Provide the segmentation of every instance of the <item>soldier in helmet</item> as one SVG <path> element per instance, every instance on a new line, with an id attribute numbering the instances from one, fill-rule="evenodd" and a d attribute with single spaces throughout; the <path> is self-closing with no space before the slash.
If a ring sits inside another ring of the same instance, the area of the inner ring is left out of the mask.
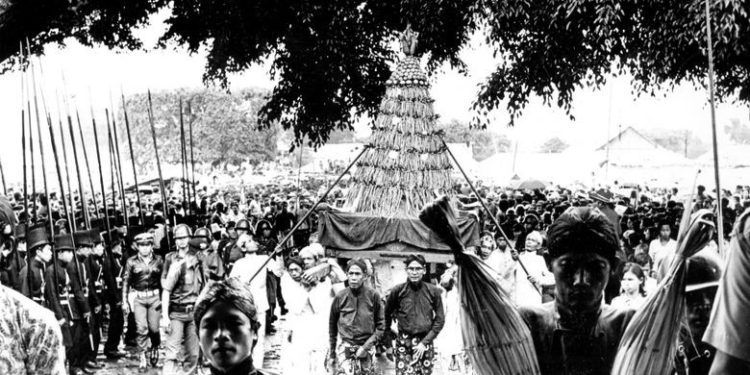
<path id="1" fill-rule="evenodd" d="M 224 259 L 228 269 L 231 269 L 231 266 L 238 260 L 244 256 L 242 249 L 237 245 L 237 241 L 235 239 L 234 243 L 228 244 L 224 247 Z M 238 222 L 235 227 L 237 234 L 237 238 L 238 238 L 245 234 L 252 236 L 254 235 L 252 227 L 247 219 L 243 219 Z"/>
<path id="2" fill-rule="evenodd" d="M 165 375 L 179 372 L 184 366 L 186 374 L 193 374 L 197 371 L 198 355 L 198 338 L 193 315 L 193 308 L 199 295 L 206 284 L 206 278 L 201 260 L 194 251 L 190 250 L 189 243 L 191 234 L 188 226 L 184 224 L 175 226 L 174 233 L 176 248 L 176 254 L 164 280 L 162 298 L 162 313 L 161 326 L 167 332 L 166 351 L 166 361 L 163 371 Z M 180 358 L 180 353 L 184 353 L 184 358 Z"/>
<path id="3" fill-rule="evenodd" d="M 153 338 L 158 336 L 161 307 L 160 298 L 160 279 L 164 263 L 162 258 L 153 252 L 153 244 L 154 238 L 152 232 L 144 232 L 135 236 L 135 242 L 139 253 L 127 259 L 123 280 L 123 311 L 126 316 L 132 309 L 135 315 L 138 337 L 137 337 L 139 353 L 139 372 L 147 372 L 147 361 L 146 354 L 148 337 L 151 332 L 152 341 L 151 356 L 154 357 L 154 353 L 158 353 L 159 340 Z M 128 295 L 131 291 L 134 295 L 131 307 Z"/>
<path id="4" fill-rule="evenodd" d="M 714 358 L 715 350 L 709 345 L 701 341 L 709 322 L 711 311 L 723 270 L 722 261 L 716 252 L 707 249 L 700 252 L 687 260 L 686 287 L 687 328 L 681 332 L 675 367 L 676 374 L 683 375 L 707 375 Z"/>
<path id="5" fill-rule="evenodd" d="M 217 251 L 211 246 L 211 234 L 209 229 L 205 227 L 201 227 L 196 229 L 190 242 L 190 246 L 197 252 L 202 260 L 208 282 L 223 280 L 225 276 L 225 271 L 223 262 Z"/>

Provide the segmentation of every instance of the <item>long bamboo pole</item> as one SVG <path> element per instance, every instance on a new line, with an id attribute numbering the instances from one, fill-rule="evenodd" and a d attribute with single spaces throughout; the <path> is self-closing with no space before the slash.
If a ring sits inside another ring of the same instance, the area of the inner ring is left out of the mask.
<path id="1" fill-rule="evenodd" d="M 144 215 L 142 209 L 140 192 L 138 182 L 137 171 L 133 149 L 132 142 L 129 120 L 124 95 L 121 90 L 121 95 L 123 110 L 125 124 L 131 161 L 133 171 L 134 183 L 136 194 L 136 202 L 138 207 L 138 211 L 140 220 L 140 225 L 145 225 Z"/>
<path id="2" fill-rule="evenodd" d="M 716 191 L 717 207 L 717 227 L 718 239 L 717 244 L 719 253 L 724 257 L 723 246 L 724 236 L 722 198 L 722 193 L 720 180 L 719 157 L 718 149 L 717 130 L 715 114 L 714 68 L 711 22 L 711 13 L 709 0 L 705 0 L 707 41 L 708 67 L 709 95 L 711 124 L 712 128 L 712 139 L 714 166 L 714 174 Z"/>
<path id="3" fill-rule="evenodd" d="M 295 232 L 307 219 L 315 210 L 319 204 L 323 201 L 334 187 L 336 187 L 341 180 L 362 156 L 369 147 L 363 147 L 362 151 L 354 158 L 343 172 L 339 176 L 332 185 L 330 185 L 323 195 L 321 195 L 311 208 L 307 212 L 294 226 L 276 246 L 273 253 L 269 255 L 268 259 L 263 264 L 249 280 L 248 283 L 254 279 L 272 258 L 283 250 L 283 246 L 292 236 Z"/>
<path id="4" fill-rule="evenodd" d="M 169 234 L 169 209 L 163 176 L 159 158 L 153 112 L 153 108 L 150 90 L 148 92 L 148 117 L 151 128 L 151 131 L 159 179 L 164 213 L 165 225 L 165 230 L 164 234 L 167 244 L 166 252 L 171 251 L 171 246 Z"/>
<path id="5" fill-rule="evenodd" d="M 508 245 L 510 247 L 511 242 L 508 237 L 505 233 L 497 220 L 488 208 L 482 197 L 480 195 L 456 158 L 451 151 L 444 139 L 440 138 L 444 146 L 456 165 L 460 171 L 487 214 L 490 217 Z M 520 258 L 515 259 L 526 274 L 530 277 L 530 275 L 527 269 Z M 542 294 L 542 292 L 535 286 L 534 286 L 536 291 Z"/>

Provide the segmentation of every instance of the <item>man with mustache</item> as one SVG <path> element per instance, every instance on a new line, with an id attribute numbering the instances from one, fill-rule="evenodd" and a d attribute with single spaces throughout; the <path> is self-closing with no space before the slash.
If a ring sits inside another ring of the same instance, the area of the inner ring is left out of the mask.
<path id="1" fill-rule="evenodd" d="M 573 374 L 582 375 L 609 374 L 613 363 L 622 334 L 633 315 L 634 310 L 617 310 L 603 303 L 603 292 L 617 263 L 616 253 L 619 243 L 614 226 L 598 209 L 587 207 L 570 207 L 550 226 L 548 233 L 551 268 L 555 278 L 556 290 L 555 300 L 541 305 L 519 307 L 521 314 L 531 331 L 542 374 Z"/>
<path id="2" fill-rule="evenodd" d="M 254 367 L 252 351 L 255 347 L 259 329 L 261 325 L 258 316 L 258 311 L 253 300 L 253 294 L 248 284 L 236 278 L 229 278 L 209 285 L 196 302 L 194 313 L 194 322 L 197 328 L 201 350 L 210 362 L 211 373 L 215 375 L 270 375 L 273 373 Z"/>

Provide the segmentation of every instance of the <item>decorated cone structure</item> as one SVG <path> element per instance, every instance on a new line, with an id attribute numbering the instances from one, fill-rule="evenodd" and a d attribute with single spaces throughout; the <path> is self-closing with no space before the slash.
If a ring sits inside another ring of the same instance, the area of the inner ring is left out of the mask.
<path id="1" fill-rule="evenodd" d="M 368 148 L 357 165 L 347 199 L 348 206 L 356 212 L 366 212 L 391 217 L 416 216 L 421 208 L 436 198 L 436 192 L 448 193 L 452 185 L 452 164 L 440 137 L 442 132 L 437 128 L 435 122 L 438 116 L 433 111 L 433 100 L 430 96 L 427 76 L 420 67 L 419 58 L 414 55 L 418 34 L 407 27 L 402 37 L 402 48 L 405 56 L 398 64 L 394 73 L 386 83 L 386 92 L 376 119 Z"/>
<path id="2" fill-rule="evenodd" d="M 420 209 L 441 195 L 450 194 L 453 167 L 447 149 L 440 136 L 442 132 L 436 125 L 437 116 L 434 112 L 427 78 L 415 53 L 418 34 L 407 27 L 401 39 L 404 56 L 387 82 L 385 94 L 374 123 L 373 132 L 353 172 L 344 210 L 326 208 L 320 219 L 319 240 L 331 256 L 346 258 L 362 257 L 393 260 L 416 252 L 422 254 L 428 262 L 444 262 L 453 259 L 450 247 L 418 220 Z M 479 224 L 475 215 L 462 215 L 457 221 L 461 244 L 467 246 L 478 244 Z"/>

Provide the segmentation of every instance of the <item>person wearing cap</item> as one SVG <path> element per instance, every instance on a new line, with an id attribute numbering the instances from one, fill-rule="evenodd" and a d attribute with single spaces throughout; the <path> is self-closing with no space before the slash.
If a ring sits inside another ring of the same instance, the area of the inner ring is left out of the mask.
<path id="1" fill-rule="evenodd" d="M 97 362 L 97 355 L 102 337 L 102 328 L 104 317 L 104 284 L 102 260 L 104 249 L 100 233 L 97 229 L 75 232 L 76 245 L 80 248 L 85 248 L 86 256 L 85 263 L 89 270 L 88 284 L 89 296 L 89 302 L 92 313 L 90 326 L 93 340 L 93 349 L 90 360 L 95 365 L 101 367 Z"/>
<path id="2" fill-rule="evenodd" d="M 41 305 L 46 305 L 43 290 L 43 277 L 46 266 L 52 259 L 52 250 L 49 238 L 49 233 L 46 226 L 38 226 L 30 230 L 28 236 L 28 242 L 30 254 L 35 254 L 33 259 L 30 264 L 22 268 L 20 273 L 21 293 Z"/>
<path id="3" fill-rule="evenodd" d="M 400 375 L 409 374 L 428 375 L 432 373 L 433 367 L 433 360 L 435 355 L 433 341 L 441 331 L 445 323 L 445 318 L 441 290 L 436 286 L 422 280 L 426 272 L 427 262 L 423 256 L 413 254 L 408 256 L 404 262 L 407 270 L 407 281 L 394 287 L 390 292 L 385 303 L 385 321 L 386 327 L 390 327 L 393 320 L 398 322 L 398 335 L 396 339 L 396 373 Z"/>
<path id="4" fill-rule="evenodd" d="M 365 262 L 360 258 L 349 260 L 346 268 L 348 283 L 348 287 L 336 294 L 331 304 L 329 320 L 329 356 L 326 364 L 327 368 L 335 370 L 331 373 L 339 375 L 364 375 L 374 373 L 374 362 L 375 346 L 382 336 L 386 328 L 384 313 L 384 308 L 380 295 L 374 290 L 365 285 L 365 280 L 367 276 Z"/>
<path id="5" fill-rule="evenodd" d="M 163 259 L 153 252 L 154 235 L 150 232 L 144 232 L 135 236 L 135 242 L 138 252 L 126 261 L 123 279 L 123 311 L 126 316 L 132 309 L 135 315 L 138 337 L 137 337 L 139 357 L 139 372 L 147 372 L 146 350 L 149 333 L 154 337 L 158 337 L 161 305 L 160 297 L 161 275 L 164 264 Z M 159 340 L 152 339 L 152 346 L 151 350 L 152 358 L 154 352 L 158 353 Z M 131 291 L 134 295 L 131 305 L 128 295 Z"/>
<path id="6" fill-rule="evenodd" d="M 750 309 L 750 256 L 750 210 L 745 210 L 735 224 L 724 264 L 726 268 L 719 282 L 718 290 L 708 326 L 702 340 L 717 350 L 710 371 L 710 375 L 737 375 L 750 373 L 750 344 L 747 339 L 750 335 L 750 326 L 748 322 L 747 314 Z"/>
<path id="7" fill-rule="evenodd" d="M 519 311 L 530 330 L 542 374 L 610 374 L 621 337 L 633 316 L 634 310 L 626 309 L 615 309 L 603 303 L 604 290 L 609 281 L 612 269 L 617 266 L 616 252 L 620 245 L 613 225 L 598 209 L 589 207 L 570 207 L 550 227 L 548 232 L 551 267 L 555 279 L 556 293 L 555 300 L 540 305 L 520 306 Z"/>
<path id="8" fill-rule="evenodd" d="M 253 355 L 255 356 L 254 363 L 262 363 L 264 355 L 264 344 L 267 334 L 272 332 L 266 330 L 266 313 L 269 308 L 266 288 L 267 272 L 280 269 L 279 265 L 267 255 L 258 255 L 259 247 L 256 241 L 248 234 L 242 234 L 237 241 L 237 245 L 244 251 L 245 256 L 237 261 L 234 265 L 229 276 L 238 278 L 242 281 L 250 285 L 250 289 L 253 293 L 253 298 L 257 305 L 258 311 L 257 317 L 261 323 L 261 328 L 258 332 L 258 348 Z"/>
<path id="9" fill-rule="evenodd" d="M 76 247 L 75 256 L 78 260 L 67 263 L 67 272 L 70 277 L 70 287 L 73 297 L 71 301 L 71 308 L 78 311 L 76 315 L 81 317 L 77 320 L 75 319 L 72 331 L 74 348 L 76 348 L 76 356 L 84 371 L 92 371 L 102 367 L 94 362 L 98 345 L 94 336 L 94 330 L 99 330 L 95 325 L 95 315 L 99 314 L 101 309 L 92 287 L 93 276 L 89 260 L 92 250 L 92 245 L 89 240 L 85 240 L 81 237 L 89 235 L 84 232 L 78 235 L 80 242 L 75 243 Z"/>
<path id="10" fill-rule="evenodd" d="M 93 373 L 93 369 L 87 367 L 85 354 L 78 345 L 90 345 L 84 331 L 74 325 L 80 323 L 83 317 L 75 305 L 71 305 L 73 298 L 67 266 L 73 261 L 74 249 L 70 234 L 60 234 L 55 237 L 55 250 L 57 254 L 57 264 L 50 263 L 45 272 L 45 294 L 47 298 L 47 305 L 54 314 L 60 326 L 71 375 L 83 373 L 88 374 Z"/>
<path id="11" fill-rule="evenodd" d="M 122 279 L 123 273 L 122 256 L 122 238 L 119 230 L 113 229 L 107 237 L 109 249 L 109 252 L 101 256 L 102 272 L 102 276 L 104 289 L 102 297 L 104 302 L 108 306 L 109 314 L 109 321 L 107 339 L 104 345 L 104 353 L 107 358 L 115 360 L 126 356 L 118 349 L 124 328 L 124 318 L 122 308 Z M 96 241 L 101 238 L 101 236 L 94 236 L 94 253 L 100 253 L 98 247 L 105 245 Z M 101 252 L 104 253 L 104 248 L 102 247 Z"/>
<path id="12" fill-rule="evenodd" d="M 197 370 L 198 358 L 198 340 L 193 313 L 196 300 L 206 284 L 206 279 L 202 262 L 196 254 L 189 246 L 191 232 L 188 226 L 184 224 L 175 226 L 174 233 L 176 249 L 176 255 L 163 281 L 161 326 L 167 334 L 166 343 L 166 361 L 162 373 L 166 375 L 182 371 L 184 362 L 184 372 L 188 374 L 195 374 Z M 182 352 L 185 358 L 179 358 Z"/>
<path id="13" fill-rule="evenodd" d="M 201 295 L 196 303 L 194 318 L 194 324 L 197 328 L 200 346 L 204 354 L 210 363 L 211 373 L 215 375 L 272 375 L 272 373 L 256 366 L 263 365 L 255 361 L 254 353 L 263 350 L 256 339 L 261 324 L 257 316 L 258 310 L 254 302 L 252 292 L 247 284 L 235 278 L 230 278 L 211 284 Z"/>

